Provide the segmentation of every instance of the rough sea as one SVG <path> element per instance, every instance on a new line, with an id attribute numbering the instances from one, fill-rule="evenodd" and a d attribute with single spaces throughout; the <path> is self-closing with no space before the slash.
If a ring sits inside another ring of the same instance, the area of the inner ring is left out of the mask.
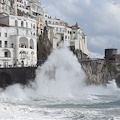
<path id="1" fill-rule="evenodd" d="M 85 74 L 80 65 L 77 59 L 66 47 L 63 47 L 53 51 L 51 55 L 50 55 L 48 59 L 43 66 L 38 68 L 36 72 L 37 75 L 34 82 L 27 86 L 22 86 L 18 84 L 13 85 L 8 87 L 4 90 L 0 89 L 0 120 L 120 120 L 120 89 L 116 85 L 115 80 L 111 81 L 107 86 L 101 86 L 103 85 L 97 86 L 93 85 L 87 86 L 85 83 Z"/>

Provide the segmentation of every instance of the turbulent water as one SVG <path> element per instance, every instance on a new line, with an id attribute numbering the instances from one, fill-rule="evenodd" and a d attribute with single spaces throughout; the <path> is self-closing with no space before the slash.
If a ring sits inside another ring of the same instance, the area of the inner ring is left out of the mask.
<path id="1" fill-rule="evenodd" d="M 114 80 L 110 82 L 107 86 L 85 86 L 85 74 L 81 68 L 81 66 L 78 62 L 76 58 L 67 48 L 63 47 L 58 49 L 53 51 L 53 52 L 43 66 L 37 69 L 36 73 L 37 75 L 35 82 L 26 87 L 21 86 L 18 84 L 9 87 L 5 90 L 0 89 L 0 120 L 120 120 L 120 90 L 117 88 Z"/>

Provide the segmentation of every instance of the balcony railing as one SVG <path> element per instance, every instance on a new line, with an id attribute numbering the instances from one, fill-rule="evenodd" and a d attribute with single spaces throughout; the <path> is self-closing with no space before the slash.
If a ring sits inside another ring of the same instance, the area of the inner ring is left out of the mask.
<path id="1" fill-rule="evenodd" d="M 35 38 L 36 40 L 37 36 L 36 35 L 28 34 L 16 33 L 11 33 L 11 36 L 19 36 L 28 37 Z"/>

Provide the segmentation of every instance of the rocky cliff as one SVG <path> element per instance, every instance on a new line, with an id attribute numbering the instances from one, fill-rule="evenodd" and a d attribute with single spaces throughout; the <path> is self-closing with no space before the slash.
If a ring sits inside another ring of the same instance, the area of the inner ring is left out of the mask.
<path id="1" fill-rule="evenodd" d="M 118 86 L 120 87 L 120 71 L 119 67 L 116 63 L 112 63 L 108 61 L 107 60 L 107 63 L 105 59 L 99 59 L 93 60 L 92 59 L 88 60 L 80 61 L 82 67 L 85 72 L 87 77 L 86 82 L 87 84 L 91 84 L 100 85 L 100 84 L 105 85 L 110 81 L 114 79 L 115 79 Z"/>
<path id="2" fill-rule="evenodd" d="M 38 61 L 42 61 L 40 60 L 45 61 L 50 54 L 51 53 L 52 45 L 49 40 L 48 37 L 48 32 L 45 26 L 43 33 L 43 34 L 40 35 L 37 43 L 37 55 Z"/>

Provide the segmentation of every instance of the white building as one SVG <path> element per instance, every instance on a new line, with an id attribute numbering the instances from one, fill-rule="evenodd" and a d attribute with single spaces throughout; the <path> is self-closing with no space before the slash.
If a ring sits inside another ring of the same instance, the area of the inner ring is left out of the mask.
<path id="1" fill-rule="evenodd" d="M 7 66 L 20 66 L 24 64 L 24 66 L 29 66 L 36 65 L 37 61 L 37 45 L 36 28 L 36 21 L 32 19 L 24 18 L 26 17 L 13 16 L 9 15 L 11 16 L 7 16 L 0 18 L 0 53 L 0 66 L 4 67 Z"/>
<path id="2" fill-rule="evenodd" d="M 73 26 L 69 26 L 68 24 L 63 21 L 62 21 L 59 19 L 52 19 L 51 16 L 50 18 L 46 12 L 45 17 L 45 22 L 48 27 L 49 31 L 49 38 L 52 44 L 53 44 L 53 48 L 57 48 L 57 47 L 61 41 L 62 42 L 67 46 L 69 47 L 73 47 L 76 50 L 81 50 L 84 54 L 88 55 L 87 42 L 87 37 L 84 33 L 80 28 L 78 24 L 77 23 Z"/>
<path id="3" fill-rule="evenodd" d="M 0 0 L 0 16 L 4 16 L 8 15 L 12 14 L 11 15 L 15 14 L 15 7 L 14 0 Z"/>
<path id="4" fill-rule="evenodd" d="M 39 35 L 43 32 L 44 24 L 44 8 L 41 4 L 40 0 L 37 1 L 39 2 L 37 2 L 33 0 L 17 0 L 16 5 L 16 9 L 18 17 L 19 16 L 24 16 L 28 18 L 35 19 L 37 22 L 37 34 Z"/>

